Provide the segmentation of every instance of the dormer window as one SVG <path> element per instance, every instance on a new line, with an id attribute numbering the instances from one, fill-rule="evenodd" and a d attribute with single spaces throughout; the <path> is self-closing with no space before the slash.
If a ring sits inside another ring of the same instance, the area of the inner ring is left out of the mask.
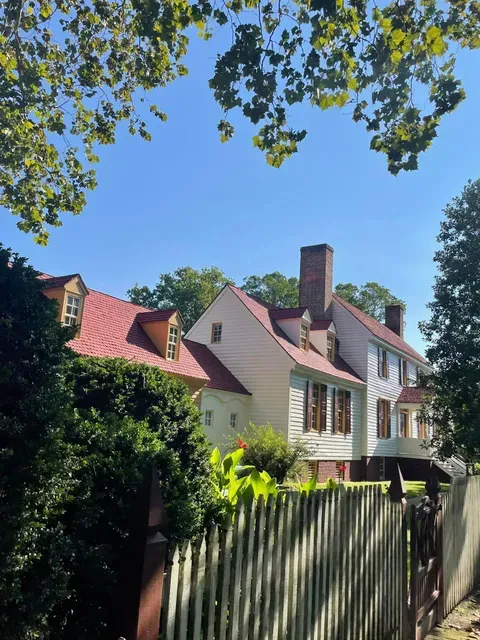
<path id="1" fill-rule="evenodd" d="M 309 335 L 309 327 L 306 323 L 301 323 L 300 328 L 300 349 L 305 350 L 303 351 L 308 351 Z"/>
<path id="2" fill-rule="evenodd" d="M 335 336 L 332 334 L 328 333 L 327 336 L 327 359 L 332 362 L 334 362 L 335 358 Z"/>
<path id="3" fill-rule="evenodd" d="M 67 293 L 65 309 L 65 313 L 64 317 L 63 324 L 69 326 L 75 326 L 79 324 L 80 310 L 81 302 L 80 297 L 72 295 Z"/>
<path id="4" fill-rule="evenodd" d="M 179 327 L 171 325 L 169 327 L 168 341 L 167 352 L 167 359 L 172 360 L 178 360 L 179 333 Z"/>

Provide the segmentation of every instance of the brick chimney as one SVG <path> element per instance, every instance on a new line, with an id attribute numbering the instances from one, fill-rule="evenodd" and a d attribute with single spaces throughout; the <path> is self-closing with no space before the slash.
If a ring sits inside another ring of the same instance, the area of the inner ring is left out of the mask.
<path id="1" fill-rule="evenodd" d="M 314 321 L 324 319 L 331 319 L 332 286 L 333 274 L 333 248 L 327 244 L 319 244 L 301 248 L 300 276 L 300 284 L 299 305 L 308 307 Z"/>
<path id="2" fill-rule="evenodd" d="M 403 339 L 404 333 L 404 308 L 400 305 L 396 304 L 394 305 L 389 305 L 385 307 L 385 326 L 391 330 Z"/>

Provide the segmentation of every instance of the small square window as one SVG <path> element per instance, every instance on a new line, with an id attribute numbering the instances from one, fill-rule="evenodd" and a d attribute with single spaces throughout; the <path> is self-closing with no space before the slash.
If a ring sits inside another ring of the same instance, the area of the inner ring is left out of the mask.
<path id="1" fill-rule="evenodd" d="M 222 338 L 222 323 L 213 323 L 212 326 L 212 331 L 211 342 L 214 343 L 220 343 Z"/>
<path id="2" fill-rule="evenodd" d="M 74 326 L 78 324 L 80 308 L 80 298 L 74 295 L 68 294 L 66 302 L 64 323 L 65 325 Z"/>
<path id="3" fill-rule="evenodd" d="M 237 426 L 237 414 L 235 413 L 231 413 L 230 416 L 230 427 L 234 430 L 236 430 Z"/>
<path id="4" fill-rule="evenodd" d="M 206 410 L 204 414 L 204 425 L 207 426 L 213 426 L 213 411 L 211 410 Z"/>

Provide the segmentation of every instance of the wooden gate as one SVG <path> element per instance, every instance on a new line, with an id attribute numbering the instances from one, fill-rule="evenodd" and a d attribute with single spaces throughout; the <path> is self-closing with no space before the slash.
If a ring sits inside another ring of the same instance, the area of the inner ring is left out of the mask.
<path id="1" fill-rule="evenodd" d="M 443 619 L 443 580 L 442 557 L 442 511 L 441 498 L 439 494 L 440 486 L 437 476 L 433 475 L 426 483 L 427 495 L 421 500 L 420 504 L 411 506 L 410 521 L 410 600 L 409 604 L 410 636 L 411 640 L 423 640 L 434 625 Z"/>

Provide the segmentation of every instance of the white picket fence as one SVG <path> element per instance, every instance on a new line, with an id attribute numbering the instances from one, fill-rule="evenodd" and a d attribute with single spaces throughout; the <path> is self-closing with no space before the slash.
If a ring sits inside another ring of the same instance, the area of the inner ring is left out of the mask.
<path id="1" fill-rule="evenodd" d="M 480 578 L 480 475 L 470 477 L 454 478 L 449 492 L 443 496 L 443 556 L 444 578 L 444 612 L 445 616 L 471 591 Z"/>
<path id="2" fill-rule="evenodd" d="M 308 498 L 297 493 L 280 494 L 276 500 L 238 503 L 233 523 L 223 528 L 213 527 L 207 536 L 194 545 L 189 542 L 170 550 L 164 593 L 161 624 L 161 640 L 278 640 L 343 640 L 403 638 L 403 613 L 406 606 L 404 549 L 402 545 L 402 507 L 382 494 L 379 485 L 359 488 L 312 492 Z"/>

